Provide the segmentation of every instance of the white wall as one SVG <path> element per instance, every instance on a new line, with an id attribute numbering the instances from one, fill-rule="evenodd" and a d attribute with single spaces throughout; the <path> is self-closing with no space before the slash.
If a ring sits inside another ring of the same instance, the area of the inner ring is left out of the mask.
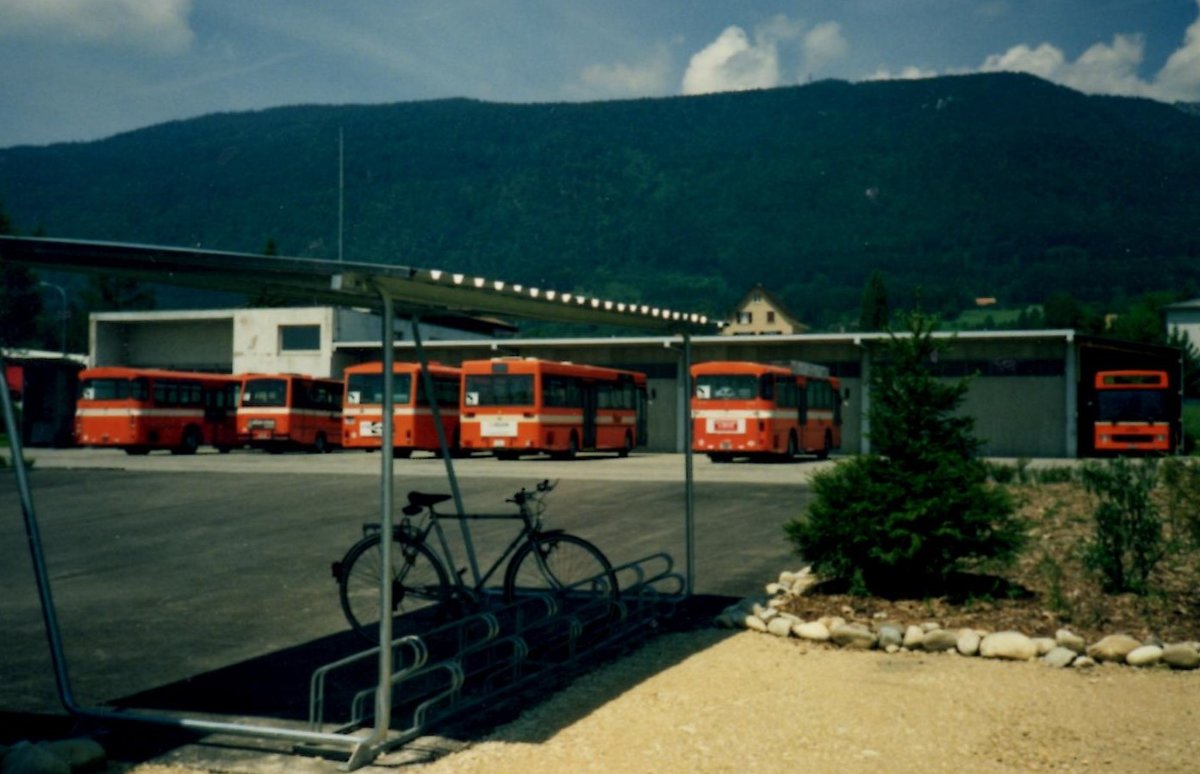
<path id="1" fill-rule="evenodd" d="M 303 308 L 247 309 L 235 311 L 233 330 L 233 372 L 238 373 L 297 373 L 320 377 L 332 376 L 334 322 L 334 309 L 329 307 L 309 307 Z M 313 349 L 281 351 L 282 339 L 281 329 L 285 326 L 319 326 L 318 345 Z"/>

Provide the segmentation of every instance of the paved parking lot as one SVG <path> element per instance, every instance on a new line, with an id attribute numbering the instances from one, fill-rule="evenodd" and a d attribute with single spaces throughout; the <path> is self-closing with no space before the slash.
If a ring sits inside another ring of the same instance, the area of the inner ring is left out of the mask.
<path id="1" fill-rule="evenodd" d="M 340 610 L 329 567 L 359 535 L 362 523 L 378 519 L 380 456 L 362 453 L 268 455 L 260 453 L 129 456 L 109 450 L 34 450 L 26 453 L 34 462 L 31 481 L 58 613 L 78 699 L 84 704 L 115 703 L 196 709 L 274 713 L 302 718 L 310 669 L 355 647 Z M 666 550 L 682 569 L 685 553 L 682 455 L 634 455 L 626 459 L 581 456 L 577 461 L 468 459 L 455 462 L 468 511 L 497 510 L 514 490 L 548 477 L 560 483 L 548 501 L 547 524 L 588 537 L 619 563 Z M 833 463 L 715 464 L 696 459 L 696 592 L 737 597 L 757 591 L 780 570 L 796 564 L 780 526 L 804 510 L 811 473 Z M 54 712 L 58 707 L 13 474 L 0 470 L 0 611 L 4 632 L 0 658 L 0 712 Z M 395 462 L 397 502 L 407 490 L 446 491 L 443 462 L 430 457 Z M 472 531 L 484 565 L 512 528 L 502 523 Z M 250 694 L 263 706 L 239 705 Z"/>

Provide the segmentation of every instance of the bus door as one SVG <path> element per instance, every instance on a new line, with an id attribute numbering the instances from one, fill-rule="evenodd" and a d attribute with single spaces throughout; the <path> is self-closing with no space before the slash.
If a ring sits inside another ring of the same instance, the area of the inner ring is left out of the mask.
<path id="1" fill-rule="evenodd" d="M 204 416 L 207 439 L 211 444 L 225 450 L 237 445 L 236 409 L 240 384 L 230 383 L 207 387 L 204 391 Z"/>
<path id="2" fill-rule="evenodd" d="M 585 382 L 580 384 L 582 415 L 582 431 L 581 448 L 589 449 L 597 446 L 596 429 L 598 394 L 598 385 L 594 382 Z"/>
<path id="3" fill-rule="evenodd" d="M 647 387 L 638 384 L 635 388 L 636 432 L 636 444 L 640 447 L 645 447 L 648 443 L 648 403 L 649 401 Z"/>

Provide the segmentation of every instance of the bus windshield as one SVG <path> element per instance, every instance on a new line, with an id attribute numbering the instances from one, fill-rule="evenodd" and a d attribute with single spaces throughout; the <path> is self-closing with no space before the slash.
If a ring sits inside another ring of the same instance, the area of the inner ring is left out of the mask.
<path id="1" fill-rule="evenodd" d="M 148 392 L 145 379 L 96 378 L 81 380 L 79 397 L 83 400 L 146 400 Z"/>
<path id="2" fill-rule="evenodd" d="M 383 390 L 384 382 L 382 373 L 366 373 L 362 374 L 351 374 L 347 381 L 347 404 L 353 404 L 378 405 L 383 403 Z M 408 374 L 393 374 L 394 403 L 398 405 L 408 405 L 411 401 L 411 392 L 412 376 Z"/>
<path id="3" fill-rule="evenodd" d="M 533 377 L 531 374 L 493 374 L 491 375 L 473 375 L 466 378 L 464 402 L 468 406 L 532 406 L 534 402 Z"/>
<path id="4" fill-rule="evenodd" d="M 1097 409 L 1097 420 L 1107 422 L 1133 421 L 1150 422 L 1163 422 L 1168 420 L 1167 393 L 1161 390 L 1134 389 L 1132 390 L 1103 390 L 1097 393 L 1098 404 Z"/>
<path id="5" fill-rule="evenodd" d="M 700 400 L 752 400 L 758 397 L 758 378 L 753 375 L 701 375 L 696 378 L 695 397 Z"/>
<path id="6" fill-rule="evenodd" d="M 287 386 L 286 380 L 282 379 L 266 378 L 268 379 L 253 379 L 246 382 L 242 397 L 242 406 L 286 406 Z"/>

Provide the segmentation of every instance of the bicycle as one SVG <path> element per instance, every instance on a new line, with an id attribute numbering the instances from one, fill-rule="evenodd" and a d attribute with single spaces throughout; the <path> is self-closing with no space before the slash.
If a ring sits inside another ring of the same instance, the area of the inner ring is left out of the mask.
<path id="1" fill-rule="evenodd" d="M 507 559 L 502 589 L 504 603 L 511 603 L 527 593 L 550 594 L 561 604 L 572 599 L 591 601 L 606 597 L 615 603 L 620 593 L 613 567 L 602 551 L 589 541 L 561 530 L 543 530 L 541 516 L 545 508 L 543 498 L 557 485 L 545 479 L 532 491 L 523 488 L 504 501 L 518 506 L 515 514 L 442 514 L 434 506 L 451 499 L 451 495 L 409 492 L 403 520 L 393 528 L 391 562 L 393 633 L 398 637 L 417 630 L 468 606 L 478 607 L 487 597 L 486 585 Z M 364 534 L 331 569 L 338 584 L 342 610 L 354 630 L 371 641 L 377 641 L 376 627 L 380 616 L 380 584 L 383 571 L 380 528 L 378 524 L 364 524 Z M 470 586 L 461 578 L 465 570 L 449 572 L 456 564 L 441 524 L 443 518 L 462 520 L 521 520 L 521 530 L 494 563 Z M 438 547 L 430 547 L 430 534 L 437 536 Z"/>

